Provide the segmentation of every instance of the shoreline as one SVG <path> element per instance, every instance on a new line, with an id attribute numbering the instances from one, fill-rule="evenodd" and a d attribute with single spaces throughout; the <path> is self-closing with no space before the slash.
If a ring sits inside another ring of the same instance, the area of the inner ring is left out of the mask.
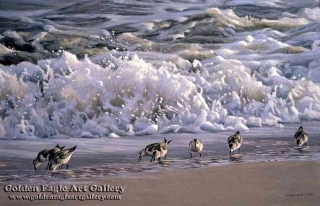
<path id="1" fill-rule="evenodd" d="M 151 135 L 131 137 L 126 137 L 115 139 L 102 138 L 98 139 L 83 139 L 79 138 L 63 139 L 15 140 L 11 140 L 1 141 L 0 148 L 0 181 L 5 182 L 36 183 L 40 184 L 53 183 L 69 183 L 78 182 L 86 178 L 93 179 L 104 177 L 112 178 L 115 177 L 125 178 L 125 176 L 132 177 L 138 175 L 154 174 L 170 170 L 178 170 L 190 168 L 199 168 L 255 162 L 266 162 L 311 160 L 318 160 L 320 153 L 319 139 L 315 137 L 319 134 L 318 128 L 313 124 L 305 125 L 309 133 L 310 139 L 308 146 L 301 149 L 297 149 L 293 140 L 292 131 L 298 126 L 293 124 L 284 129 L 280 129 L 269 131 L 269 127 L 258 128 L 248 131 L 243 134 L 245 140 L 241 148 L 241 155 L 236 154 L 231 158 L 229 157 L 226 139 L 233 132 L 227 131 L 218 133 L 190 134 L 183 134 Z M 47 164 L 42 164 L 35 172 L 33 167 L 32 162 L 40 150 L 50 148 L 58 144 L 69 148 L 77 145 L 77 150 L 70 161 L 69 170 L 59 170 L 49 173 L 45 169 Z M 173 141 L 170 145 L 167 160 L 159 164 L 150 163 L 150 158 L 146 157 L 137 165 L 138 151 L 146 145 L 155 142 L 162 142 L 164 137 Z M 204 147 L 201 158 L 197 157 L 191 159 L 188 145 L 189 141 L 195 137 L 200 139 L 204 143 Z"/>
<path id="2" fill-rule="evenodd" d="M 114 186 L 126 186 L 121 196 L 121 200 L 107 200 L 103 201 L 91 200 L 84 201 L 76 200 L 65 200 L 63 205 L 84 205 L 88 204 L 97 205 L 192 205 L 242 205 L 246 206 L 263 205 L 317 205 L 320 195 L 320 160 L 307 161 L 269 162 L 241 163 L 222 166 L 191 169 L 187 169 L 159 172 L 146 175 L 139 175 L 132 177 L 114 177 L 102 178 L 89 181 L 91 183 L 75 182 L 76 186 L 83 185 L 87 185 L 87 189 L 93 185 L 101 186 L 105 185 Z M 0 194 L 2 200 L 5 205 L 61 205 L 62 202 L 58 200 L 9 200 L 8 195 L 36 195 L 40 193 L 28 192 L 5 192 L 3 187 L 7 184 L 0 183 L 2 188 Z M 62 184 L 68 188 L 68 192 L 58 192 L 57 195 L 86 195 L 90 194 L 97 195 L 112 195 L 119 194 L 112 192 L 93 192 L 88 190 L 85 192 L 69 192 L 72 186 L 71 184 Z M 47 192 L 46 195 L 53 195 L 53 192 Z M 54 184 L 48 184 L 48 186 L 54 186 Z"/>

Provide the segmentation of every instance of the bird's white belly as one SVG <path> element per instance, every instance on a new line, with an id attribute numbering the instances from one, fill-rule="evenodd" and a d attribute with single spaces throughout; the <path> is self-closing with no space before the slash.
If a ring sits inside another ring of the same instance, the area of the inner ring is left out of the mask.
<path id="1" fill-rule="evenodd" d="M 161 150 L 160 153 L 160 157 L 162 157 L 166 155 L 167 154 L 167 150 Z"/>
<path id="2" fill-rule="evenodd" d="M 64 164 L 68 163 L 68 162 L 70 159 L 72 155 L 72 154 L 67 157 L 68 158 L 62 159 L 58 159 L 57 163 L 58 161 L 58 164 Z"/>
<path id="3" fill-rule="evenodd" d="M 234 145 L 231 150 L 232 151 L 239 149 L 241 146 L 241 144 L 234 144 Z"/>

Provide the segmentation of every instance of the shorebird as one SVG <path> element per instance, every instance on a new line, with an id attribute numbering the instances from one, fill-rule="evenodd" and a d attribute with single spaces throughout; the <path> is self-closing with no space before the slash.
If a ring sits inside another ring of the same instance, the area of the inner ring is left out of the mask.
<path id="1" fill-rule="evenodd" d="M 51 149 L 46 149 L 39 152 L 36 158 L 36 159 L 33 160 L 34 169 L 36 170 L 41 164 L 42 163 L 49 161 L 49 159 L 53 154 L 62 150 L 65 146 L 61 147 L 60 147 L 58 143 L 56 146 Z M 49 163 L 48 164 L 46 169 L 48 169 Z"/>
<path id="2" fill-rule="evenodd" d="M 61 169 L 64 164 L 67 164 L 66 169 L 68 169 L 68 163 L 77 146 L 74 146 L 74 147 L 66 149 L 67 150 L 62 150 L 56 153 L 52 156 L 51 156 L 49 161 L 50 167 L 49 165 L 49 170 L 54 170 L 58 167 L 61 166 Z"/>
<path id="3" fill-rule="evenodd" d="M 160 163 L 161 156 L 162 157 L 164 156 L 166 160 L 166 156 L 168 149 L 167 150 L 168 146 L 168 143 L 169 145 L 172 140 L 168 141 L 164 138 L 164 141 L 157 145 L 154 149 L 154 150 L 151 161 L 149 162 L 153 162 L 157 160 L 157 158 Z"/>
<path id="4" fill-rule="evenodd" d="M 297 146 L 300 147 L 304 145 L 307 146 L 308 137 L 306 132 L 301 125 L 298 130 L 295 134 L 294 138 L 296 141 Z"/>
<path id="5" fill-rule="evenodd" d="M 235 134 L 230 136 L 227 141 L 228 142 L 229 150 L 230 148 L 229 155 L 230 157 L 234 151 L 238 149 L 238 154 L 240 153 L 240 149 L 241 145 L 243 142 L 243 138 L 241 136 L 239 131 L 238 130 Z"/>
<path id="6" fill-rule="evenodd" d="M 201 141 L 197 139 L 194 139 L 190 141 L 189 144 L 191 159 L 192 157 L 192 152 L 196 152 L 199 153 L 199 154 L 201 158 L 201 152 L 203 148 L 203 144 L 202 141 Z"/>
<path id="7" fill-rule="evenodd" d="M 160 145 L 162 144 L 163 145 L 167 145 L 173 140 L 167 141 L 164 137 L 164 141 L 161 143 L 155 143 L 147 145 L 145 148 L 139 151 L 139 155 L 138 162 L 140 162 L 142 158 L 142 157 L 147 156 L 152 156 L 151 161 L 153 160 L 154 152 L 158 150 L 160 151 L 161 149 Z M 165 158 L 166 160 L 166 154 L 164 154 Z"/>

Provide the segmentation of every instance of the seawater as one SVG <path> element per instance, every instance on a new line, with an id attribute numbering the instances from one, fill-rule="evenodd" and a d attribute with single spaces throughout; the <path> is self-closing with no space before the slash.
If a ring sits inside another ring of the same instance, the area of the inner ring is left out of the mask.
<path id="1" fill-rule="evenodd" d="M 1 141 L 0 148 L 0 181 L 7 184 L 17 183 L 46 184 L 53 183 L 58 184 L 79 182 L 94 181 L 100 178 L 126 177 L 136 177 L 155 174 L 173 170 L 206 168 L 207 167 L 216 167 L 237 164 L 264 162 L 278 162 L 299 161 L 318 161 L 320 156 L 319 131 L 318 122 L 305 122 L 302 124 L 308 133 L 309 139 L 306 147 L 297 148 L 293 137 L 295 132 L 293 131 L 301 124 L 285 124 L 283 128 L 265 127 L 257 127 L 241 133 L 244 141 L 241 147 L 240 154 L 237 150 L 234 155 L 230 157 L 227 141 L 227 138 L 235 132 L 231 131 L 223 131 L 212 133 L 207 132 L 194 134 L 189 133 L 148 135 L 132 137 L 129 136 L 115 139 L 103 138 L 37 139 L 27 141 L 23 140 L 7 140 Z M 51 171 L 45 170 L 47 165 L 44 163 L 35 171 L 32 164 L 32 160 L 36 157 L 40 148 L 50 148 L 58 143 L 68 148 L 77 144 L 77 148 L 69 163 L 68 170 L 62 169 Z M 150 162 L 151 157 L 143 157 L 141 162 L 138 164 L 139 151 L 149 144 L 163 141 L 163 137 L 172 141 L 168 147 L 167 159 L 162 159 L 161 162 Z M 198 137 L 204 144 L 201 158 L 198 154 L 193 154 L 193 158 L 190 158 L 189 141 Z"/>
<path id="2" fill-rule="evenodd" d="M 158 1 L 106 1 L 102 0 L 86 1 L 55 1 L 21 0 L 13 1 L 3 0 L 0 9 L 0 138 L 19 139 L 85 137 L 91 138 L 173 133 L 194 133 L 236 130 L 246 131 L 255 127 L 270 126 L 282 128 L 288 123 L 297 123 L 320 119 L 320 76 L 319 22 L 320 12 L 318 0 L 298 1 L 245 1 L 241 0 L 227 1 L 203 1 L 195 0 L 173 1 L 168 0 Z"/>

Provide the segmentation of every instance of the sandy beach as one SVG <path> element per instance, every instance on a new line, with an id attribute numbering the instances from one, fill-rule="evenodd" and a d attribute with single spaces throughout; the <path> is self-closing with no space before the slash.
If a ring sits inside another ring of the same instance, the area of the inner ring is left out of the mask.
<path id="1" fill-rule="evenodd" d="M 320 161 L 293 161 L 289 162 L 246 163 L 245 163 L 214 167 L 161 172 L 131 177 L 109 178 L 102 179 L 81 183 L 75 183 L 75 185 L 87 185 L 88 188 L 93 185 L 125 186 L 125 191 L 121 194 L 121 200 L 107 200 L 103 201 L 95 200 L 79 201 L 81 200 L 70 200 L 62 202 L 58 200 L 37 200 L 33 201 L 25 200 L 9 200 L 8 195 L 36 195 L 39 193 L 33 192 L 24 193 L 12 192 L 6 192 L 2 189 L 0 194 L 3 206 L 20 205 L 84 205 L 90 204 L 95 205 L 186 205 L 221 205 L 253 206 L 260 205 L 285 206 L 317 205 L 320 197 Z M 66 193 L 70 195 L 86 195 L 92 193 L 96 195 L 119 195 L 119 193 L 105 192 L 71 192 L 59 193 L 56 195 L 62 195 Z M 70 190 L 71 185 L 63 185 Z M 0 184 L 4 188 L 7 184 Z M 51 196 L 52 193 L 45 193 Z"/>
<path id="2" fill-rule="evenodd" d="M 245 133 L 246 138 L 240 154 L 236 154 L 230 158 L 226 146 L 226 138 L 231 133 L 227 131 L 215 134 L 205 133 L 196 135 L 206 144 L 202 157 L 191 158 L 188 149 L 188 140 L 193 138 L 195 134 L 166 134 L 167 139 L 173 139 L 167 159 L 162 164 L 149 162 L 150 158 L 144 157 L 141 162 L 137 163 L 138 152 L 146 143 L 163 140 L 163 135 L 137 136 L 132 142 L 132 137 L 124 137 L 116 139 L 84 139 L 74 138 L 68 139 L 8 140 L 1 141 L 0 150 L 0 168 L 1 206 L 20 205 L 131 205 L 226 205 L 249 206 L 264 205 L 269 206 L 288 205 L 317 205 L 320 195 L 320 163 L 319 158 L 320 150 L 317 135 L 320 131 L 310 123 L 306 127 L 309 132 L 310 140 L 308 146 L 301 149 L 295 148 L 291 132 L 297 125 L 288 125 L 285 129 L 271 130 L 267 127 L 253 129 Z M 45 164 L 41 165 L 38 170 L 33 171 L 32 162 L 40 148 L 48 148 L 59 143 L 71 147 L 78 144 L 76 152 L 72 158 L 68 170 L 46 171 Z M 27 186 L 37 190 L 30 192 L 16 192 L 20 184 L 21 188 Z M 59 186 L 65 189 L 54 193 L 47 188 Z M 116 187 L 124 187 L 122 193 L 111 191 L 119 189 Z M 121 200 L 99 200 L 103 198 L 117 198 Z M 58 198 L 58 200 L 41 200 L 48 198 Z M 107 191 L 99 192 L 97 188 Z M 82 200 L 70 200 L 77 198 Z"/>

